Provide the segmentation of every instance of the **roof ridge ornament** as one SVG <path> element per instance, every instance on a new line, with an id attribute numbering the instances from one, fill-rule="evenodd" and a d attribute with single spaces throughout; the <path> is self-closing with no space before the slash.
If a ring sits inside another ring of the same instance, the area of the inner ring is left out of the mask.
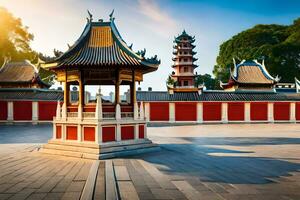
<path id="1" fill-rule="evenodd" d="M 144 58 L 146 51 L 145 47 L 144 50 L 141 50 L 136 53 L 137 54 Z"/>
<path id="2" fill-rule="evenodd" d="M 110 14 L 109 13 L 110 21 L 114 21 L 115 18 L 113 16 L 114 12 L 114 8 Z"/>
<path id="3" fill-rule="evenodd" d="M 274 82 L 279 82 L 281 80 L 281 76 L 280 78 L 277 74 L 274 80 L 276 81 Z"/>
<path id="4" fill-rule="evenodd" d="M 131 45 L 129 47 L 132 51 L 133 44 L 132 42 Z"/>
<path id="5" fill-rule="evenodd" d="M 93 20 L 93 16 L 89 10 L 87 10 L 89 17 L 90 18 L 87 18 L 88 23 L 89 22 L 92 22 Z"/>

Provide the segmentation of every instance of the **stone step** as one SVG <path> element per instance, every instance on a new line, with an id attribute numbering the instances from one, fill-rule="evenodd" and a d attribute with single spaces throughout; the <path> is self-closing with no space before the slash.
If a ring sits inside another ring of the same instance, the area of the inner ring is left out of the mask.
<path id="1" fill-rule="evenodd" d="M 116 142 L 108 144 L 98 146 L 96 149 L 95 146 L 91 146 L 80 143 L 72 143 L 59 141 L 49 142 L 48 144 L 44 144 L 40 150 L 40 152 L 50 154 L 67 156 L 74 157 L 90 159 L 103 159 L 124 156 L 132 155 L 136 154 L 143 153 L 159 149 L 158 145 L 154 144 L 149 140 L 137 140 L 133 141 L 128 141 Z"/>
<path id="2" fill-rule="evenodd" d="M 50 144 L 44 144 L 42 148 L 47 149 L 51 149 L 67 151 L 78 152 L 93 154 L 99 154 L 100 152 L 100 151 L 99 147 L 97 148 L 84 147 L 78 146 L 59 144 L 54 144 L 48 143 Z"/>
<path id="3" fill-rule="evenodd" d="M 101 154 L 117 152 L 122 151 L 137 149 L 152 147 L 157 146 L 156 144 L 150 143 L 144 143 L 142 144 L 136 144 L 128 145 L 118 146 L 108 147 L 102 148 L 102 145 L 100 151 Z"/>
<path id="4" fill-rule="evenodd" d="M 38 151 L 46 154 L 57 155 L 71 157 L 83 158 L 87 159 L 98 160 L 99 158 L 99 154 L 92 154 L 79 152 L 69 151 L 53 149 L 48 149 L 42 148 Z"/>
<path id="5" fill-rule="evenodd" d="M 123 157 L 135 155 L 147 153 L 154 152 L 161 150 L 159 146 L 153 145 L 155 146 L 150 146 L 143 148 L 127 150 L 120 151 L 108 153 L 104 153 L 99 155 L 99 160 L 112 158 L 119 157 Z"/>

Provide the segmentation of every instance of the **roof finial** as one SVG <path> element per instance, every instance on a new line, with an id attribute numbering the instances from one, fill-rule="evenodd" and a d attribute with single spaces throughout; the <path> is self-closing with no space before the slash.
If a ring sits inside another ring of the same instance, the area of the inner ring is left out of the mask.
<path id="1" fill-rule="evenodd" d="M 132 51 L 133 42 L 129 47 Z"/>
<path id="2" fill-rule="evenodd" d="M 233 58 L 233 62 L 235 69 L 236 67 L 236 62 L 234 56 Z"/>
<path id="3" fill-rule="evenodd" d="M 112 21 L 116 18 L 113 17 L 114 12 L 114 8 L 110 14 L 109 13 L 110 21 Z"/>
<path id="4" fill-rule="evenodd" d="M 89 22 L 92 22 L 93 18 L 93 16 L 89 10 L 87 10 L 89 17 Z"/>

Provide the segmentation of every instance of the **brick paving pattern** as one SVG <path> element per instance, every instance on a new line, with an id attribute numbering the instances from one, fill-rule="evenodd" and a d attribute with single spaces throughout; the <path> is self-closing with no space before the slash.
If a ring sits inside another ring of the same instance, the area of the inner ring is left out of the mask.
<path id="1" fill-rule="evenodd" d="M 209 125 L 165 127 L 150 127 L 148 134 L 152 140 L 160 144 L 162 151 L 124 158 L 99 161 L 88 160 L 42 154 L 38 150 L 40 143 L 46 142 L 47 137 L 52 135 L 45 130 L 52 131 L 48 126 L 38 126 L 26 127 L 19 136 L 20 127 L 0 126 L 0 199 L 112 199 L 188 199 L 195 200 L 254 199 L 273 200 L 279 199 L 296 200 L 300 199 L 300 133 L 298 124 L 256 124 L 254 125 Z M 15 137 L 17 142 L 13 143 Z"/>

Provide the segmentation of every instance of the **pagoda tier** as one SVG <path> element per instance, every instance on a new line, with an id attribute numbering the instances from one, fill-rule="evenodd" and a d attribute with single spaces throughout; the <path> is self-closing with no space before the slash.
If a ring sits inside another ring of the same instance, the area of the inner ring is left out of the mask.
<path id="1" fill-rule="evenodd" d="M 147 138 L 145 121 L 143 103 L 137 104 L 136 97 L 136 82 L 142 81 L 144 74 L 157 70 L 160 63 L 156 56 L 149 58 L 145 58 L 146 50 L 135 52 L 125 43 L 115 25 L 112 15 L 109 22 L 98 21 L 94 23 L 90 17 L 80 37 L 69 50 L 50 62 L 44 64 L 45 68 L 51 70 L 56 73 L 58 82 L 64 82 L 64 101 L 62 105 L 58 102 L 56 116 L 53 122 L 53 137 L 48 144 L 44 145 L 43 152 L 55 154 L 75 156 L 95 159 L 99 159 L 154 150 L 159 148 Z M 110 103 L 104 103 L 100 93 L 97 97 L 96 102 L 84 103 L 85 85 L 110 85 L 115 86 L 115 101 Z M 130 102 L 122 103 L 120 99 L 120 85 L 128 85 L 130 88 Z M 78 85 L 79 91 L 78 103 L 71 104 L 69 99 L 70 85 Z"/>
<path id="2" fill-rule="evenodd" d="M 198 91 L 198 87 L 195 86 L 195 79 L 196 75 L 194 73 L 194 68 L 199 67 L 193 63 L 198 60 L 198 59 L 193 56 L 197 53 L 196 52 L 192 50 L 195 48 L 194 41 L 195 43 L 195 38 L 187 34 L 184 30 L 181 35 L 175 37 L 174 42 L 175 45 L 173 46 L 174 50 L 173 52 L 174 56 L 172 59 L 175 62 L 172 66 L 174 70 L 174 71 L 170 77 L 173 81 L 174 85 L 168 85 L 168 89 L 177 92 L 193 92 Z"/>

